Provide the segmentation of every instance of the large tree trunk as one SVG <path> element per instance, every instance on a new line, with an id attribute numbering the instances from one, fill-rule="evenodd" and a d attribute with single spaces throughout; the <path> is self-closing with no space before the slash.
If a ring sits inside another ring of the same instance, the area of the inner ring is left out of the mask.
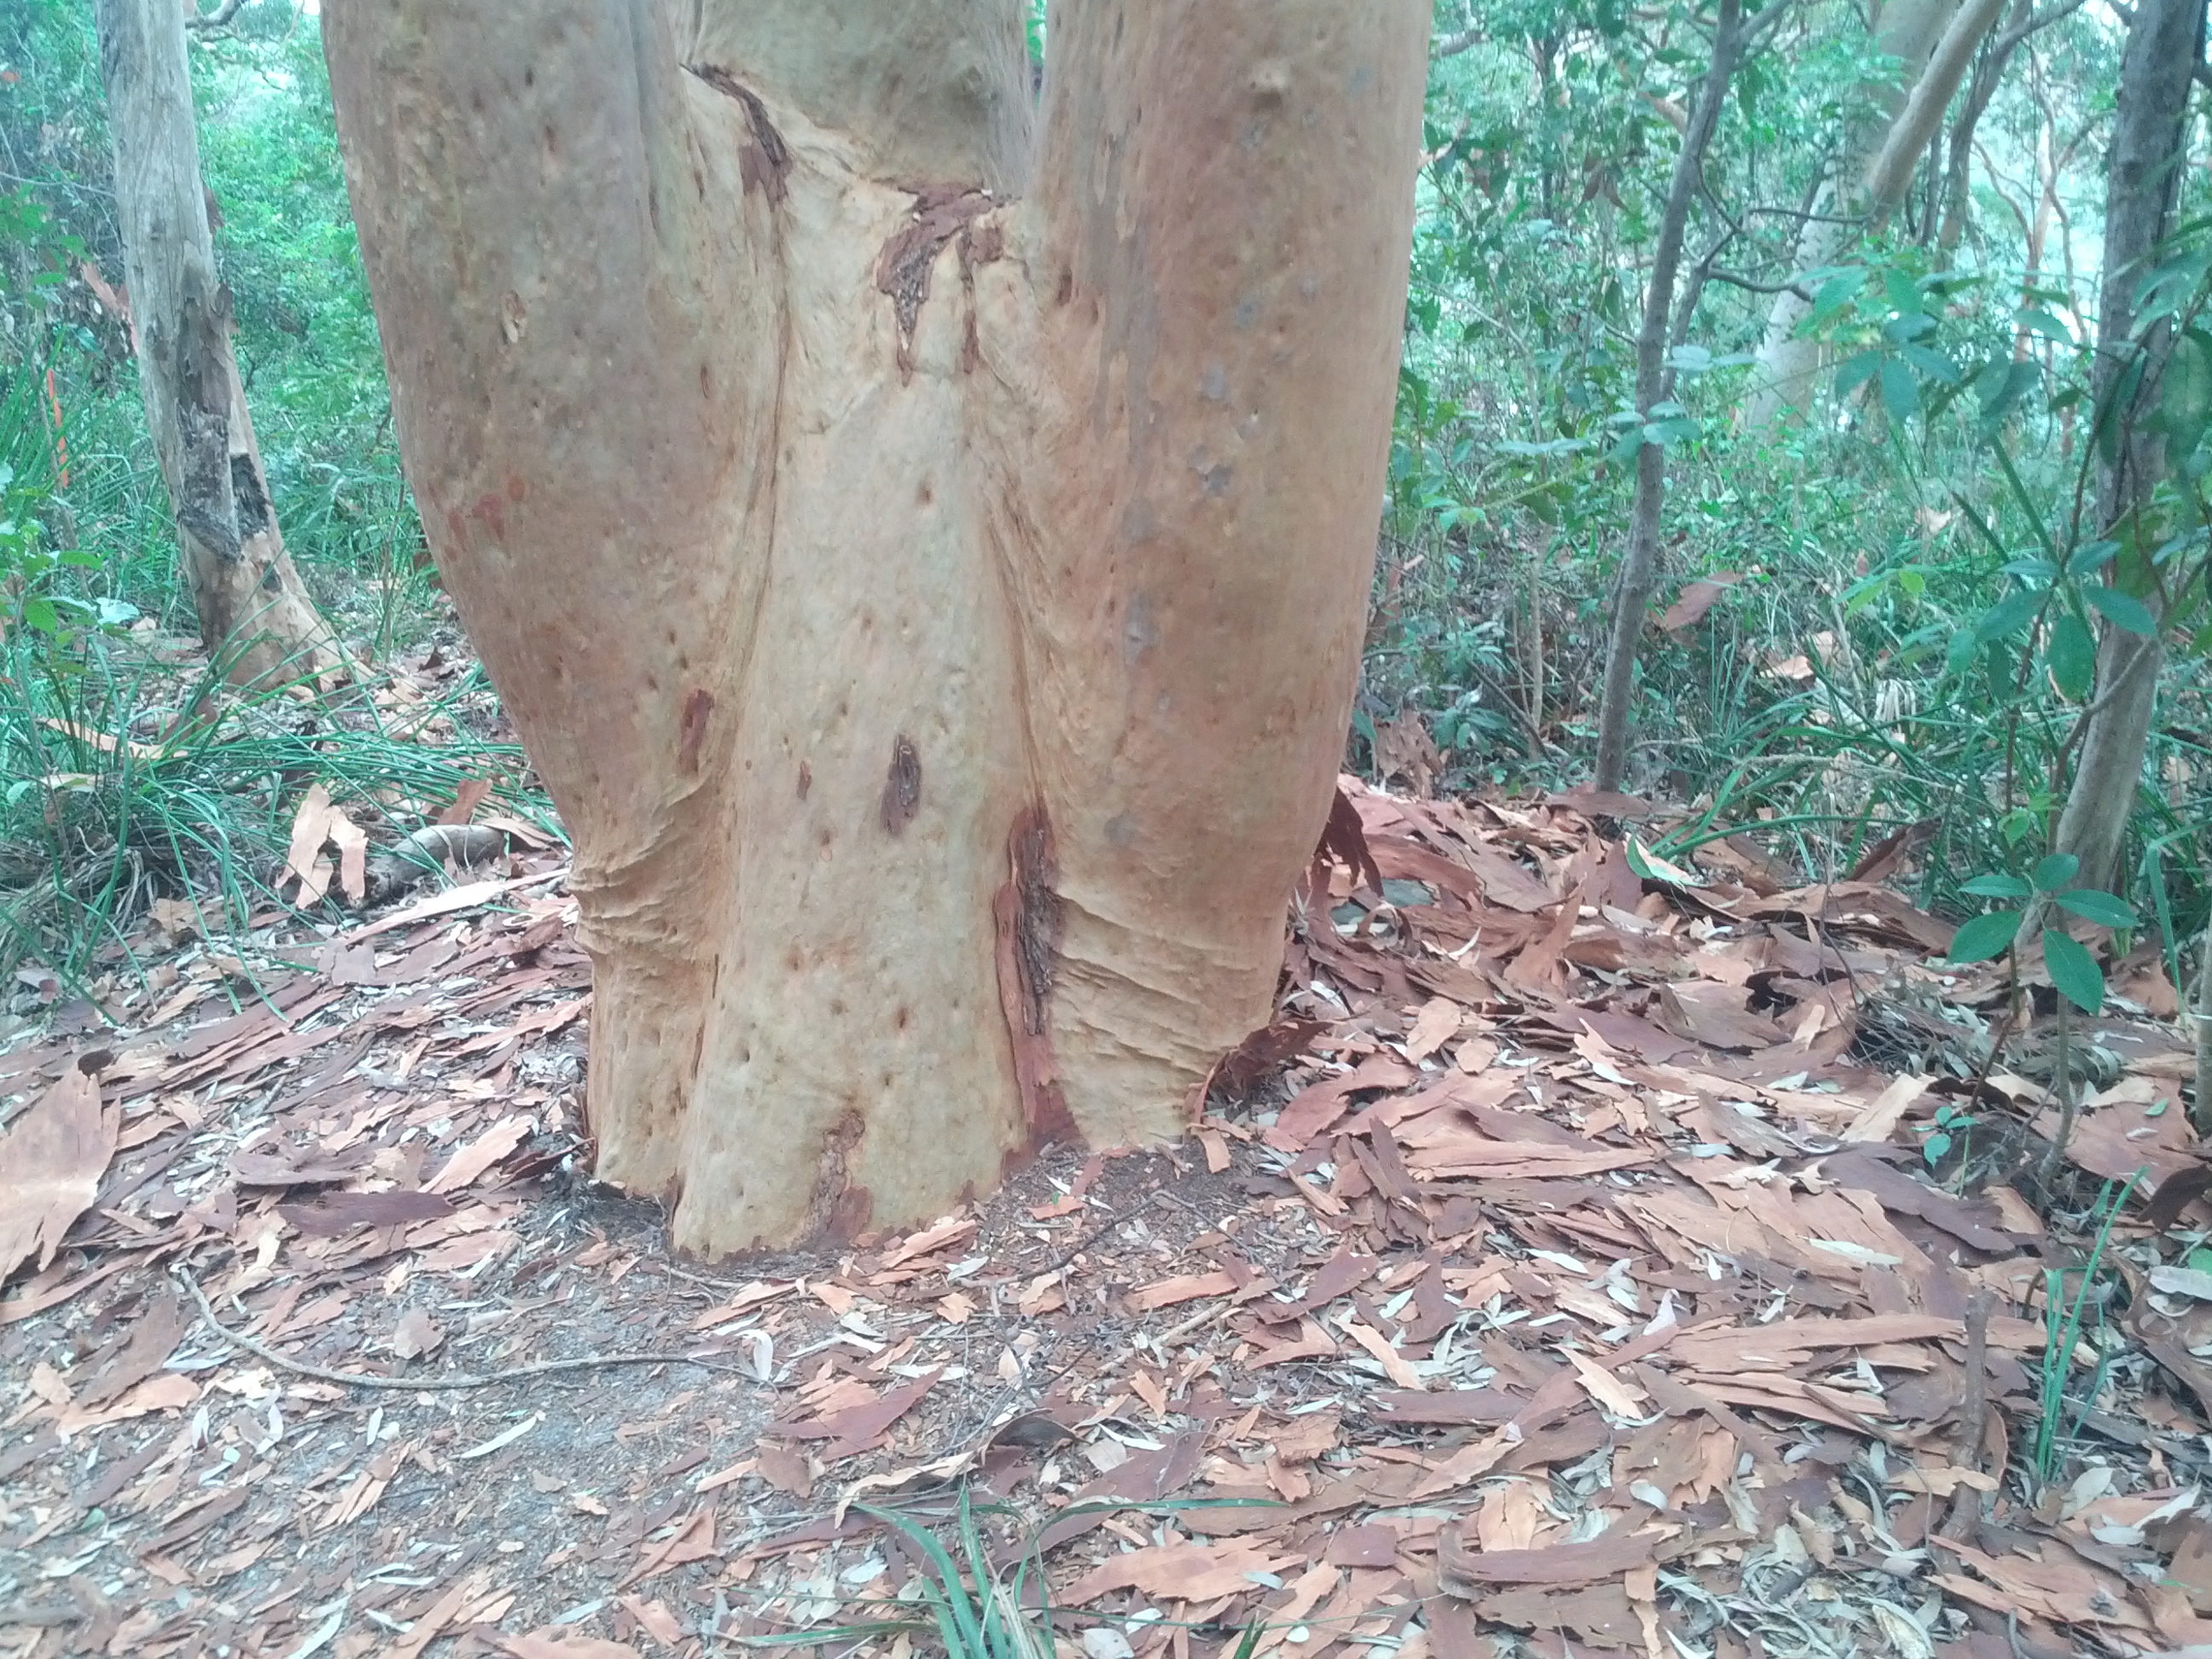
<path id="1" fill-rule="evenodd" d="M 230 346 L 230 295 L 217 277 L 198 155 L 183 7 L 174 0 L 97 0 L 96 20 L 115 155 L 116 195 L 143 399 L 179 533 L 182 567 L 205 647 L 228 678 L 242 684 L 270 685 L 327 675 L 343 667 L 343 655 L 304 589 L 283 545 Z"/>
<path id="2" fill-rule="evenodd" d="M 1960 4 L 1960 0 L 1887 0 L 1874 28 L 1877 52 L 1900 63 L 1899 79 L 1873 82 L 1861 89 L 1868 109 L 1850 118 L 1835 161 L 1799 234 L 1792 270 L 1801 275 L 1832 264 L 1857 230 L 1860 216 L 1885 212 L 1896 204 L 1869 198 L 1865 173 L 1906 107 Z M 1812 308 L 1812 300 L 1792 288 L 1776 295 L 1751 376 L 1751 389 L 1739 418 L 1740 429 L 1753 433 L 1768 429 L 1790 409 L 1805 407 L 1812 396 L 1820 362 L 1820 343 L 1798 333 Z M 1951 89 L 1946 88 L 1933 106 L 1938 117 Z M 1895 187 L 1899 192 L 1911 174 L 1909 163 Z"/>
<path id="3" fill-rule="evenodd" d="M 1179 1134 L 1195 1084 L 1270 1009 L 1288 888 L 1318 836 L 1343 744 L 1381 503 L 1401 322 L 1427 47 L 1427 0 L 1210 0 L 1204 6 L 1059 5 L 1036 135 L 1018 0 L 554 0 L 512 12 L 431 0 L 333 0 L 324 24 L 343 143 L 410 480 L 447 586 L 574 836 L 583 935 L 597 964 L 588 1106 L 604 1178 L 677 1200 L 677 1242 L 710 1252 L 909 1222 L 939 1212 L 1046 1139 L 1127 1146 Z"/>
<path id="4" fill-rule="evenodd" d="M 1721 0 L 1711 63 L 1673 169 L 1644 299 L 1637 349 L 1636 408 L 1639 420 L 1647 423 L 1672 386 L 1664 356 L 1674 331 L 1675 285 L 1689 211 L 1742 40 L 1740 0 Z M 1638 446 L 1629 537 L 1615 583 L 1602 689 L 1593 784 L 1600 793 L 1620 789 L 1626 771 L 1638 649 L 1656 578 L 1665 486 L 1666 446 L 1646 438 Z M 1695 304 L 1695 292 L 1686 301 L 1686 311 Z"/>
<path id="5" fill-rule="evenodd" d="M 2161 321 L 2136 341 L 2134 302 L 2136 286 L 2166 234 L 2179 192 L 2192 73 L 2203 53 L 2207 0 L 2140 0 L 2123 58 L 2117 117 L 2107 161 L 2107 189 L 2097 349 L 2091 388 L 2098 424 L 2118 435 L 2099 463 L 2094 511 L 2100 532 L 2132 545 L 2138 538 L 2154 545 L 2156 533 L 2139 520 L 2166 467 L 2163 438 L 2148 416 L 2155 410 L 2172 331 Z M 2096 691 L 2081 738 L 2080 757 L 2054 839 L 2054 848 L 2079 857 L 2081 883 L 2112 890 L 2118 884 L 2126 828 L 2136 801 L 2163 655 L 2161 640 L 2125 633 L 2108 623 L 2100 647 Z M 2126 398 L 2123 376 L 2139 352 L 2148 359 L 2143 374 Z"/>

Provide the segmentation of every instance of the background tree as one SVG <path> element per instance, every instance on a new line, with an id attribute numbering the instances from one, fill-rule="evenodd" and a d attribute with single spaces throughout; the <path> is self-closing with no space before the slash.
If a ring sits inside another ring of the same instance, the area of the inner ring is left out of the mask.
<path id="1" fill-rule="evenodd" d="M 115 182 L 133 335 L 148 421 L 171 500 L 185 571 L 204 646 L 228 678 L 251 685 L 315 678 L 337 671 L 343 659 L 286 552 L 231 347 L 232 296 L 216 274 L 194 125 L 183 8 L 161 0 L 99 0 L 100 60 L 115 146 Z"/>
<path id="2" fill-rule="evenodd" d="M 1833 157 L 1804 213 L 1792 260 L 1797 278 L 1832 265 L 1862 220 L 1883 218 L 1894 207 L 1909 174 L 1966 66 L 1955 52 L 1938 60 L 1936 49 L 1961 9 L 1959 0 L 1883 0 L 1873 36 L 1878 66 L 1847 103 Z M 1775 293 L 1741 423 L 1750 432 L 1762 431 L 1790 408 L 1808 401 L 1820 361 L 1820 344 L 1803 331 L 1814 307 L 1812 295 L 1794 283 Z M 1972 40 L 1986 28 L 1994 7 L 1990 0 L 1971 0 Z"/>
<path id="3" fill-rule="evenodd" d="M 1637 473 L 1627 540 L 1616 583 L 1599 715 L 1594 782 L 1600 792 L 1617 792 L 1625 775 L 1637 656 L 1656 580 L 1665 488 L 1666 443 L 1678 424 L 1662 405 L 1672 392 L 1674 377 L 1666 362 L 1669 346 L 1680 344 L 1705 276 L 1701 269 L 1677 326 L 1675 297 L 1677 275 L 1693 195 L 1702 185 L 1705 160 L 1742 45 L 1742 15 L 1738 0 L 1721 0 L 1708 68 L 1684 132 L 1662 214 L 1636 345 L 1635 411 L 1641 424 L 1629 430 Z"/>
<path id="4" fill-rule="evenodd" d="M 2170 465 L 2167 430 L 2155 416 L 2176 331 L 2163 315 L 2138 326 L 2137 298 L 2172 226 L 2185 164 L 2185 127 L 2194 72 L 2203 56 L 2206 0 L 2145 0 L 2134 11 L 2121 71 L 2115 127 L 2106 164 L 2103 279 L 2091 392 L 2099 451 L 2094 503 L 2096 533 L 2118 544 L 2112 578 L 2138 603 L 2148 596 L 2148 625 L 2107 608 L 2098 657 L 2094 700 L 2081 716 L 2077 760 L 2054 839 L 2057 850 L 2076 856 L 2085 884 L 2110 888 L 2118 881 L 2123 839 L 2136 801 L 2164 653 L 2165 612 L 2189 592 L 2160 593 L 2153 556 L 2172 526 L 2152 512 L 2154 497 Z"/>
<path id="5" fill-rule="evenodd" d="M 333 90 L 411 479 L 448 586 L 574 837 L 584 936 L 596 959 L 590 1111 L 608 1179 L 673 1197 L 678 1241 L 713 1251 L 932 1216 L 1041 1140 L 1127 1146 L 1179 1133 L 1189 1094 L 1220 1052 L 1267 1018 L 1288 886 L 1321 828 L 1356 669 L 1398 349 L 1428 14 L 1420 0 L 1352 11 L 1323 0 L 1054 10 L 1041 112 L 1034 118 L 1019 7 L 853 9 L 852 27 L 825 36 L 818 7 L 564 4 L 494 20 L 410 0 L 346 0 L 325 17 Z"/>

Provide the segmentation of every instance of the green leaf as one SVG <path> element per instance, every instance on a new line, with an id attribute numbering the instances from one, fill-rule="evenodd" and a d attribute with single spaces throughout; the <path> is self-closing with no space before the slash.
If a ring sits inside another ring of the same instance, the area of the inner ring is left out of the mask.
<path id="1" fill-rule="evenodd" d="M 2055 988 L 2083 1012 L 2094 1014 L 2100 1012 L 2105 993 L 2105 978 L 2094 956 L 2084 945 L 2057 928 L 2045 928 L 2043 933 L 2046 964 Z"/>
<path id="2" fill-rule="evenodd" d="M 1907 419 L 1917 410 L 1920 398 L 1918 384 L 1909 368 L 1900 359 L 1886 359 L 1881 367 L 1880 386 L 1884 408 L 1893 420 L 1901 422 Z"/>
<path id="3" fill-rule="evenodd" d="M 2026 628 L 2042 608 L 2044 595 L 2032 591 L 2019 590 L 2005 596 L 1982 616 L 1976 624 L 1974 631 L 1976 643 L 1986 643 L 2016 634 Z"/>
<path id="4" fill-rule="evenodd" d="M 2074 702 L 2086 700 L 2094 684 L 2096 648 L 2090 629 L 2081 618 L 2069 611 L 2063 613 L 2052 626 L 2046 643 L 2045 661 L 2053 682 L 2060 694 Z"/>
<path id="5" fill-rule="evenodd" d="M 2079 872 L 2080 859 L 2072 854 L 2052 854 L 2038 861 L 2030 877 L 2036 891 L 2055 892 L 2071 881 Z"/>
<path id="6" fill-rule="evenodd" d="M 2002 422 L 2027 394 L 2040 385 L 2041 367 L 2033 360 L 2020 362 L 2003 358 L 1992 360 L 1973 376 L 1979 398 L 1979 419 L 1984 428 L 1993 428 Z"/>
<path id="7" fill-rule="evenodd" d="M 2082 595 L 2087 604 L 2100 612 L 2117 627 L 2137 635 L 2152 636 L 2157 632 L 2156 619 L 2142 602 L 2113 586 L 2098 585 L 2086 587 Z"/>
<path id="8" fill-rule="evenodd" d="M 1962 884 L 1962 890 L 1978 896 L 2000 899 L 2025 900 L 2031 896 L 2033 890 L 2028 883 L 2015 876 L 1997 872 L 1991 872 L 1976 876 Z"/>
<path id="9" fill-rule="evenodd" d="M 1930 349 L 1912 343 L 1905 343 L 1899 348 L 1900 355 L 1909 362 L 1925 374 L 1947 385 L 1956 384 L 1960 379 L 1960 370 L 1948 358 Z"/>
<path id="10" fill-rule="evenodd" d="M 2081 545 L 2068 560 L 2065 574 L 2071 577 L 2078 577 L 2101 568 L 2114 559 L 2120 551 L 2120 543 L 2111 539 L 2100 539 Z"/>
<path id="11" fill-rule="evenodd" d="M 2015 320 L 2018 326 L 2026 331 L 2039 335 L 2069 349 L 2075 343 L 2070 331 L 2063 323 L 2051 313 L 2039 307 L 2024 307 L 2015 313 Z"/>
<path id="12" fill-rule="evenodd" d="M 1839 401 L 1846 399 L 1881 368 L 1883 356 L 1878 351 L 1868 350 L 1846 360 L 1838 369 L 1835 384 L 1835 395 Z"/>
<path id="13" fill-rule="evenodd" d="M 1844 270 L 1822 286 L 1805 324 L 1797 331 L 1800 334 L 1809 332 L 1834 315 L 1852 300 L 1863 284 L 1867 273 L 1863 266 Z"/>
<path id="14" fill-rule="evenodd" d="M 2055 902 L 2069 912 L 2098 925 L 2116 928 L 2129 927 L 2136 925 L 2137 918 L 2131 907 L 2116 896 L 2098 889 L 2076 888 L 2056 894 Z"/>
<path id="15" fill-rule="evenodd" d="M 2160 378 L 2157 423 L 2167 434 L 2171 453 L 2177 461 L 2197 448 L 2212 419 L 2212 344 L 2193 328 L 2176 337 Z"/>
<path id="16" fill-rule="evenodd" d="M 1958 930 L 1948 961 L 1958 964 L 1978 963 L 1996 957 L 2010 946 L 2021 919 L 2018 911 L 1993 912 L 1969 921 Z"/>

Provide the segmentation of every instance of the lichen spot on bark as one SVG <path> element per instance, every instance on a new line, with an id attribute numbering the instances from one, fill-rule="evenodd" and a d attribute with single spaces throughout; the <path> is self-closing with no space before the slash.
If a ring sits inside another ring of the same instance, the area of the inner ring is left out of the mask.
<path id="1" fill-rule="evenodd" d="M 900 836 L 919 811 L 921 787 L 921 769 L 918 751 L 909 738 L 901 733 L 894 742 L 881 807 L 881 819 L 885 830 L 895 836 Z"/>

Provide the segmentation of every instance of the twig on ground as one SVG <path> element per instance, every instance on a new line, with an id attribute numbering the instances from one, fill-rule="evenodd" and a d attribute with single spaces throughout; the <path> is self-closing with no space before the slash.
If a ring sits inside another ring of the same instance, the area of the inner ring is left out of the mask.
<path id="1" fill-rule="evenodd" d="M 2212 1133 L 2212 920 L 2207 922 L 2193 1017 L 2196 1027 L 2195 1101 L 2191 1120 L 2200 1136 Z"/>
<path id="2" fill-rule="evenodd" d="M 1113 1230 L 1133 1218 L 1157 1200 L 1170 1195 L 1163 1186 L 1152 1189 L 1133 1202 L 1114 1212 L 1079 1237 L 1073 1244 L 1042 1268 L 1021 1271 L 1019 1277 L 1032 1279 L 1055 1273 L 1065 1267 Z"/>
<path id="3" fill-rule="evenodd" d="M 1987 1407 L 1987 1341 L 1991 1297 L 1987 1286 L 1978 1286 L 1973 1292 L 1966 1316 L 1966 1352 L 1964 1400 L 1960 1421 L 1960 1444 L 1954 1460 L 1960 1469 L 1978 1473 L 1982 1457 Z M 1958 1538 L 1970 1531 L 1981 1515 L 1980 1491 L 1962 1480 L 1953 1493 L 1948 1513 L 1939 1529 L 1942 1536 Z"/>
<path id="4" fill-rule="evenodd" d="M 180 1261 L 171 1267 L 195 1302 L 204 1323 L 223 1340 L 283 1370 L 320 1380 L 351 1387 L 425 1392 L 466 1390 L 538 1376 L 596 1369 L 641 1364 L 686 1364 L 733 1375 L 751 1375 L 743 1368 L 685 1353 L 657 1352 L 621 1352 L 538 1362 L 484 1374 L 416 1378 L 393 1377 L 325 1368 L 290 1358 L 258 1340 L 223 1323 L 189 1269 Z"/>

